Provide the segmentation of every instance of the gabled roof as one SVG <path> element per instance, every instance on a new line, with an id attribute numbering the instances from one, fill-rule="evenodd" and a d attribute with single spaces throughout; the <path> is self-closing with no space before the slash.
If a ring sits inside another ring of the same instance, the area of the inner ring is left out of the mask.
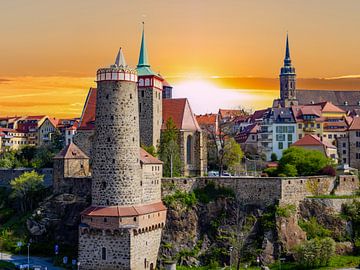
<path id="1" fill-rule="evenodd" d="M 189 103 L 186 98 L 181 98 L 177 99 L 162 99 L 163 109 L 163 116 L 162 114 L 163 120 L 162 129 L 166 129 L 166 124 L 167 120 L 171 117 L 175 124 L 177 129 L 182 130 L 193 130 L 191 131 L 201 130 L 192 111 Z"/>
<path id="2" fill-rule="evenodd" d="M 321 141 L 320 138 L 314 135 L 312 135 L 308 134 L 294 143 L 293 142 L 292 146 L 323 146 L 327 148 L 336 148 L 335 146 L 329 143 Z"/>
<path id="3" fill-rule="evenodd" d="M 243 114 L 243 111 L 242 110 L 228 109 L 219 109 L 219 114 L 221 118 L 234 118 Z"/>
<path id="4" fill-rule="evenodd" d="M 163 164 L 163 162 L 150 154 L 147 152 L 142 148 L 140 148 L 140 161 L 144 164 Z"/>
<path id="5" fill-rule="evenodd" d="M 349 128 L 347 129 L 350 130 L 360 130 L 360 117 L 356 116 L 358 117 L 354 117 L 352 122 Z"/>
<path id="6" fill-rule="evenodd" d="M 345 111 L 331 103 L 332 102 L 327 101 L 325 102 L 323 102 L 316 104 L 313 105 L 320 105 L 322 108 L 322 112 L 332 113 L 334 112 L 345 113 Z"/>
<path id="7" fill-rule="evenodd" d="M 89 159 L 89 157 L 77 146 L 73 143 L 71 141 L 71 143 L 62 149 L 54 158 L 55 159 Z"/>
<path id="8" fill-rule="evenodd" d="M 318 120 L 323 120 L 321 116 L 321 109 L 322 109 L 320 105 L 302 105 L 298 106 L 292 106 L 291 108 L 293 112 L 294 118 L 295 116 L 296 121 L 302 121 L 303 114 L 304 115 L 314 115 L 318 117 Z"/>
<path id="9" fill-rule="evenodd" d="M 205 125 L 215 125 L 217 120 L 217 114 L 209 113 L 211 114 L 197 115 L 196 114 L 196 119 L 198 123 L 200 126 Z"/>
<path id="10" fill-rule="evenodd" d="M 97 88 L 90 88 L 85 103 L 82 113 L 79 129 L 83 129 L 85 130 L 90 129 L 90 130 L 95 128 L 95 124 L 96 104 Z"/>

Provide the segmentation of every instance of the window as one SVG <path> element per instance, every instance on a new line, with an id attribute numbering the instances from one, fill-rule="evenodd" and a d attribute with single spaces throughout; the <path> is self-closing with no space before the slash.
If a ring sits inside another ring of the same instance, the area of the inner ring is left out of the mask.
<path id="1" fill-rule="evenodd" d="M 140 114 L 142 110 L 142 105 L 143 104 L 139 103 L 139 110 Z"/>
<path id="2" fill-rule="evenodd" d="M 278 149 L 281 149 L 279 150 L 283 149 L 283 142 L 279 142 L 278 145 Z"/>
<path id="3" fill-rule="evenodd" d="M 144 97 L 144 90 L 142 90 L 141 93 L 141 97 Z"/>
<path id="4" fill-rule="evenodd" d="M 293 134 L 288 134 L 287 138 L 288 136 L 287 140 L 288 139 L 289 142 L 291 142 L 293 138 L 292 135 Z"/>
<path id="5" fill-rule="evenodd" d="M 346 164 L 347 163 L 347 159 L 345 158 L 343 158 L 343 163 Z"/>
<path id="6" fill-rule="evenodd" d="M 302 134 L 299 134 L 298 138 L 299 137 L 300 140 L 302 138 Z"/>
<path id="7" fill-rule="evenodd" d="M 346 150 L 343 150 L 342 153 L 345 154 L 346 154 Z"/>
<path id="8" fill-rule="evenodd" d="M 358 141 L 356 141 L 356 147 L 359 148 L 360 146 L 360 142 Z"/>
<path id="9" fill-rule="evenodd" d="M 356 131 L 356 137 L 360 137 L 360 131 Z"/>
<path id="10" fill-rule="evenodd" d="M 293 126 L 288 126 L 287 128 L 287 132 L 290 133 L 294 133 L 295 129 L 295 127 Z"/>
<path id="11" fill-rule="evenodd" d="M 190 164 L 192 163 L 192 136 L 190 135 L 188 135 L 187 140 L 186 146 L 187 148 L 186 159 L 187 157 L 187 163 Z"/>
<path id="12" fill-rule="evenodd" d="M 285 141 L 285 134 L 277 134 L 276 137 L 276 141 Z"/>
<path id="13" fill-rule="evenodd" d="M 318 124 L 315 126 L 319 129 L 320 128 L 320 124 Z"/>
<path id="14" fill-rule="evenodd" d="M 298 128 L 301 129 L 302 129 L 302 124 L 298 124 Z"/>
<path id="15" fill-rule="evenodd" d="M 102 260 L 106 260 L 106 248 L 104 247 L 102 247 Z"/>
<path id="16" fill-rule="evenodd" d="M 343 148 L 347 147 L 346 146 L 346 142 L 343 142 L 342 145 Z"/>
<path id="17" fill-rule="evenodd" d="M 330 139 L 332 139 L 332 134 L 329 134 L 328 137 Z"/>

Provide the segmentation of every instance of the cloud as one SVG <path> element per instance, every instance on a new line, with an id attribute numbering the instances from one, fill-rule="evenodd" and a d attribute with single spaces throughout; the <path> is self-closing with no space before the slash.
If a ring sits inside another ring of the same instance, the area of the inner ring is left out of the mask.
<path id="1" fill-rule="evenodd" d="M 340 76 L 334 77 L 323 78 L 326 80 L 330 80 L 345 79 L 360 79 L 360 75 L 344 75 Z"/>

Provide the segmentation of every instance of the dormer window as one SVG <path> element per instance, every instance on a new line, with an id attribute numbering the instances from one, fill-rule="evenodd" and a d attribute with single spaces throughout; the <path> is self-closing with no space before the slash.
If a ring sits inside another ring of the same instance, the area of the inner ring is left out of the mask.
<path id="1" fill-rule="evenodd" d="M 344 103 L 345 106 L 348 106 L 348 102 L 346 100 Z"/>

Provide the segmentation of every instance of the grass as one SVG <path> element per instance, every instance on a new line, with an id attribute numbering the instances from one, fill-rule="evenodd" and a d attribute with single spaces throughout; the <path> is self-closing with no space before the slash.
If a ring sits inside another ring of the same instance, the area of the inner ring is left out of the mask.
<path id="1" fill-rule="evenodd" d="M 360 256 L 335 256 L 331 258 L 329 266 L 317 268 L 317 269 L 322 270 L 332 270 L 347 267 L 356 267 L 360 265 Z M 195 267 L 177 266 L 177 270 L 185 270 L 196 269 L 200 270 L 223 269 L 225 268 L 219 267 L 208 267 L 210 266 Z M 305 270 L 303 267 L 299 266 L 294 263 L 282 263 L 281 265 L 281 269 L 284 270 Z M 275 263 L 271 265 L 270 264 L 270 269 L 280 269 L 279 267 L 279 263 Z M 253 270 L 260 270 L 260 268 L 256 267 L 249 267 L 246 269 Z M 233 265 L 232 270 L 234 270 L 237 268 Z M 240 269 L 245 269 L 243 265 Z M 224 269 L 226 269 L 230 270 L 230 268 L 228 267 Z"/>
<path id="2" fill-rule="evenodd" d="M 13 263 L 4 261 L 0 261 L 0 269 L 3 270 L 11 270 L 16 269 L 16 267 Z"/>
<path id="3" fill-rule="evenodd" d="M 360 198 L 360 196 L 358 195 L 319 195 L 315 196 L 309 196 L 306 198 L 323 199 L 353 199 Z"/>

